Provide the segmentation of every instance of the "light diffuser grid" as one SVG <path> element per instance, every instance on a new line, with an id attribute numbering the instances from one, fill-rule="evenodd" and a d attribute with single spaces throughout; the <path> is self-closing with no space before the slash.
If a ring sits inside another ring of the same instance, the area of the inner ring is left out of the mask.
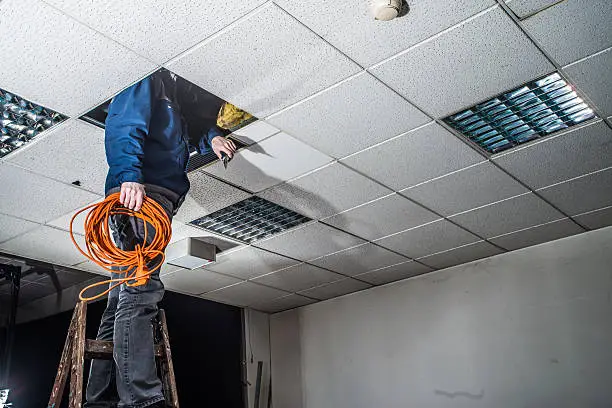
<path id="1" fill-rule="evenodd" d="M 27 143 L 42 132 L 63 121 L 67 118 L 59 113 L 35 104 L 7 91 L 0 89 L 0 157 L 3 157 Z"/>
<path id="2" fill-rule="evenodd" d="M 227 236 L 234 239 L 249 243 L 280 233 L 310 220 L 309 218 L 259 197 L 252 197 L 193 221 L 190 223 L 213 232 Z"/>
<path id="3" fill-rule="evenodd" d="M 496 153 L 574 125 L 596 117 L 592 109 L 577 95 L 572 86 L 565 81 L 558 73 L 554 73 L 541 79 L 534 81 L 456 114 L 446 117 L 444 121 L 467 137 L 489 153 Z"/>

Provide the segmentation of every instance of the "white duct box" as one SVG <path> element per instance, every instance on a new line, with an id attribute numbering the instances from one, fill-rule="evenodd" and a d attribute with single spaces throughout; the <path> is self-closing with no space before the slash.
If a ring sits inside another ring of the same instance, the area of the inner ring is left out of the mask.
<path id="1" fill-rule="evenodd" d="M 166 250 L 166 262 L 169 264 L 192 270 L 199 268 L 216 261 L 216 246 L 212 244 L 199 240 L 196 238 L 186 238 L 168 246 Z"/>

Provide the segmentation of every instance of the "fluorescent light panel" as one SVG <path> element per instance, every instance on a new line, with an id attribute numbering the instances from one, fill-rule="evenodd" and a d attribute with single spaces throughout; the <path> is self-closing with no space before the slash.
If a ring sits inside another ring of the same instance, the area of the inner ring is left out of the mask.
<path id="1" fill-rule="evenodd" d="M 252 197 L 191 222 L 192 224 L 208 230 L 243 242 L 250 243 L 285 231 L 310 220 L 309 218 L 259 197 Z"/>
<path id="2" fill-rule="evenodd" d="M 571 84 L 567 83 L 558 73 L 554 73 L 541 79 L 534 81 L 458 113 L 445 118 L 444 121 L 489 153 L 496 153 L 567 128 L 596 117 L 594 111 L 576 93 Z"/>
<path id="3" fill-rule="evenodd" d="M 38 105 L 10 92 L 0 89 L 0 157 L 3 157 L 27 143 L 41 133 L 55 125 L 67 119 L 67 117 L 50 109 Z"/>

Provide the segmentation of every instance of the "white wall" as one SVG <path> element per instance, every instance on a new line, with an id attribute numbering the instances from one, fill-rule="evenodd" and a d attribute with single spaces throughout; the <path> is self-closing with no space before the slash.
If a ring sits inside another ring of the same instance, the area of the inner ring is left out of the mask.
<path id="1" fill-rule="evenodd" d="M 245 309 L 245 360 L 248 384 L 247 389 L 247 394 L 248 408 L 253 408 L 255 405 L 255 395 L 257 379 L 258 361 L 263 361 L 261 388 L 259 399 L 259 408 L 267 408 L 269 395 L 270 383 L 270 357 L 269 316 L 270 315 L 249 309 Z"/>
<path id="2" fill-rule="evenodd" d="M 271 332 L 274 408 L 322 408 L 493 407 L 497 408 L 550 407 L 612 407 L 612 227 L 502 255 L 272 316 Z"/>

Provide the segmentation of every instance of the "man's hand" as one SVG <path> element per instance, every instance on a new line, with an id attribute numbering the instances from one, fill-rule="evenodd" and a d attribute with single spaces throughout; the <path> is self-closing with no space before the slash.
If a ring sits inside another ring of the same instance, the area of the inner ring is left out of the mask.
<path id="1" fill-rule="evenodd" d="M 232 158 L 237 149 L 233 141 L 221 136 L 218 136 L 212 139 L 212 148 L 214 152 L 221 161 L 222 159 L 222 152 L 228 155 L 230 159 Z"/>
<path id="2" fill-rule="evenodd" d="M 120 203 L 131 210 L 138 211 L 141 209 L 144 199 L 146 196 L 145 189 L 144 185 L 138 183 L 132 182 L 125 182 L 121 184 Z"/>

